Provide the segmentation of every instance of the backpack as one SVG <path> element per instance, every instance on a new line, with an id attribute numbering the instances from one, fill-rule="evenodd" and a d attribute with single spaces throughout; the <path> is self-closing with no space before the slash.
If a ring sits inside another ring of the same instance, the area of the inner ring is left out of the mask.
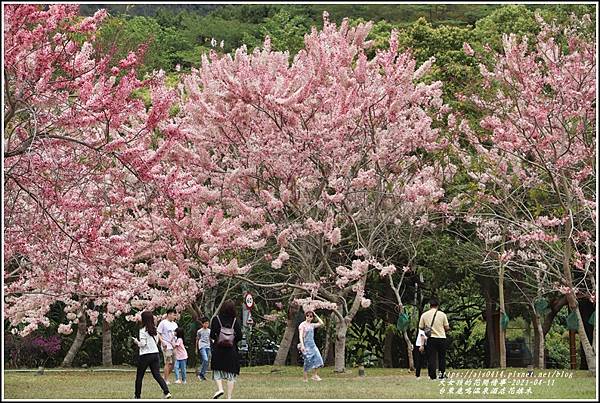
<path id="1" fill-rule="evenodd" d="M 425 327 L 424 330 L 423 328 L 426 337 L 429 338 L 431 335 L 432 331 L 432 327 L 435 320 L 435 316 L 436 316 L 438 311 L 436 308 L 436 312 L 435 312 L 432 320 L 430 325 Z"/>
<path id="2" fill-rule="evenodd" d="M 217 316 L 218 321 L 220 325 L 220 331 L 216 343 L 217 347 L 233 347 L 235 339 L 235 333 L 234 326 L 236 319 L 235 317 L 231 326 L 232 327 L 223 327 L 221 322 L 219 316 Z"/>

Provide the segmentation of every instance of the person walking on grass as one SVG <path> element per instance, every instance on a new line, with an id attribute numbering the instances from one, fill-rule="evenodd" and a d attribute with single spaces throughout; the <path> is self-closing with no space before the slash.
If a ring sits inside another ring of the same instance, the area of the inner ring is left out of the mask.
<path id="1" fill-rule="evenodd" d="M 139 338 L 131 337 L 139 349 L 139 356 L 135 384 L 135 392 L 134 396 L 137 400 L 141 398 L 142 381 L 147 368 L 150 367 L 152 375 L 163 391 L 163 398 L 171 398 L 172 396 L 165 381 L 160 374 L 159 352 L 158 349 L 159 338 L 154 321 L 154 316 L 152 311 L 144 311 L 141 315 L 141 327 L 139 331 Z"/>
<path id="2" fill-rule="evenodd" d="M 169 376 L 173 368 L 174 362 L 174 354 L 172 342 L 174 338 L 174 333 L 178 326 L 175 321 L 176 313 L 174 309 L 168 309 L 165 317 L 159 324 L 157 330 L 161 340 L 161 348 L 163 352 L 164 362 L 164 378 L 167 384 L 169 384 Z"/>
<path id="3" fill-rule="evenodd" d="M 418 329 L 418 332 L 413 353 L 415 369 L 415 374 L 417 379 L 420 379 L 420 375 L 423 363 L 426 362 L 427 357 L 426 354 L 426 348 L 427 338 L 425 334 L 424 330 Z"/>
<path id="4" fill-rule="evenodd" d="M 436 355 L 438 359 L 440 375 L 439 379 L 446 379 L 445 370 L 446 365 L 445 358 L 447 348 L 446 333 L 450 329 L 447 317 L 445 313 L 439 310 L 439 304 L 436 298 L 432 298 L 430 302 L 430 309 L 422 314 L 419 323 L 419 329 L 424 330 L 426 335 L 430 328 L 431 334 L 427 338 L 428 373 L 431 380 L 437 379 L 436 368 Z"/>
<path id="5" fill-rule="evenodd" d="M 235 382 L 240 372 L 240 361 L 237 344 L 242 338 L 242 333 L 240 323 L 236 319 L 235 303 L 231 300 L 227 300 L 223 304 L 217 316 L 214 317 L 210 325 L 210 338 L 214 341 L 212 349 L 211 365 L 213 378 L 215 381 L 218 389 L 213 396 L 214 399 L 218 398 L 224 394 L 223 385 L 223 380 L 227 380 L 227 398 L 231 400 Z"/>
<path id="6" fill-rule="evenodd" d="M 206 381 L 206 374 L 208 367 L 209 360 L 209 356 L 211 351 L 211 346 L 209 322 L 208 318 L 205 317 L 201 319 L 202 327 L 197 331 L 196 344 L 199 352 L 199 356 L 201 361 L 201 366 L 200 370 L 198 374 L 198 378 L 203 381 Z"/>
<path id="7" fill-rule="evenodd" d="M 175 372 L 175 383 L 179 384 L 180 383 L 187 384 L 187 363 L 188 355 L 187 351 L 185 347 L 184 334 L 184 328 L 178 327 L 175 331 L 175 336 L 173 344 L 174 355 L 176 360 L 174 372 Z M 181 379 L 178 377 L 181 376 Z"/>
<path id="8" fill-rule="evenodd" d="M 314 329 L 323 326 L 324 322 L 312 311 L 306 311 L 305 316 L 306 320 L 299 325 L 300 351 L 302 352 L 304 360 L 304 369 L 303 378 L 304 382 L 308 382 L 308 372 L 312 369 L 314 369 L 314 373 L 312 379 L 316 381 L 322 381 L 318 374 L 318 368 L 323 367 L 324 363 L 321 354 L 314 341 Z M 318 323 L 312 323 L 314 316 L 318 321 Z"/>

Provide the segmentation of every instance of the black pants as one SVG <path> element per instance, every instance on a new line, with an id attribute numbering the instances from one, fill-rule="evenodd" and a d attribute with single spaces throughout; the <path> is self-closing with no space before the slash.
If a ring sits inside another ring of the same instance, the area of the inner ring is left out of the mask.
<path id="1" fill-rule="evenodd" d="M 135 387 L 135 398 L 141 398 L 142 381 L 146 370 L 149 367 L 154 378 L 160 386 L 164 394 L 170 393 L 165 381 L 160 374 L 159 353 L 156 353 L 144 354 L 139 356 L 136 376 Z"/>
<path id="2" fill-rule="evenodd" d="M 415 368 L 415 372 L 416 377 L 420 377 L 421 368 L 422 368 L 424 362 L 426 362 L 426 352 L 420 352 L 419 350 L 419 346 L 415 346 L 413 351 L 413 355 Z"/>
<path id="3" fill-rule="evenodd" d="M 442 375 L 446 374 L 445 373 L 445 369 L 446 365 L 445 358 L 447 347 L 446 338 L 436 338 L 430 337 L 427 341 L 427 347 L 426 347 L 428 358 L 428 374 L 431 379 L 436 379 L 436 356 L 437 356 L 439 364 L 438 368 Z"/>

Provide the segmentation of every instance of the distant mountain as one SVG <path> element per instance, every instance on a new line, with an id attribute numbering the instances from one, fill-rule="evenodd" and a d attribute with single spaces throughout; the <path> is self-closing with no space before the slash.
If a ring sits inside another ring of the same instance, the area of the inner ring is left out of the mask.
<path id="1" fill-rule="evenodd" d="M 125 14 L 135 16 L 155 16 L 159 9 L 167 9 L 173 11 L 179 11 L 186 10 L 198 14 L 203 15 L 207 14 L 216 9 L 224 6 L 226 4 L 180 4 L 166 3 L 162 4 L 158 3 L 144 4 L 95 4 L 85 3 L 80 5 L 80 14 L 84 16 L 91 16 L 99 9 L 105 8 L 110 14 L 117 16 Z"/>

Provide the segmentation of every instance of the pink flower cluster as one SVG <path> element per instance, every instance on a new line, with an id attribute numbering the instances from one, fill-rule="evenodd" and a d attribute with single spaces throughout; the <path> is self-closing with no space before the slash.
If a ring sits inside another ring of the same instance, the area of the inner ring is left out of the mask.
<path id="1" fill-rule="evenodd" d="M 319 309 L 332 310 L 337 310 L 337 304 L 328 301 L 316 300 L 309 297 L 307 298 L 297 298 L 293 300 L 293 303 L 297 304 L 302 307 L 304 312 L 309 311 L 315 311 Z"/>

